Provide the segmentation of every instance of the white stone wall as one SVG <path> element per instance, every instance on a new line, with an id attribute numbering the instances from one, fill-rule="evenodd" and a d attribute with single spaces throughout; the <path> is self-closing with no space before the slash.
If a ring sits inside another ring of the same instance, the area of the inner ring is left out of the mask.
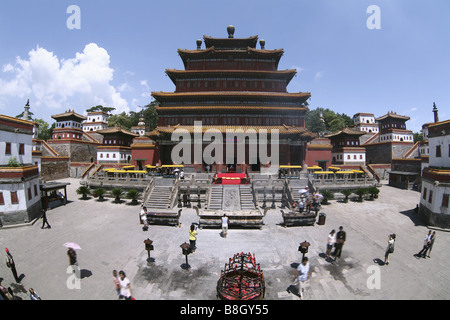
<path id="1" fill-rule="evenodd" d="M 422 189 L 420 203 L 432 212 L 450 215 L 450 211 L 449 208 L 442 207 L 442 200 L 444 194 L 450 194 L 450 184 L 434 182 L 430 182 L 424 179 L 422 182 Z M 430 192 L 432 192 L 432 198 L 430 203 Z M 426 197 L 424 200 L 424 194 L 426 188 Z"/>
<path id="2" fill-rule="evenodd" d="M 445 136 L 441 136 L 429 138 L 429 156 L 430 154 L 429 162 L 430 167 L 439 167 L 450 168 L 450 155 L 449 157 L 450 149 L 449 151 L 450 145 L 450 134 Z M 441 152 L 441 157 L 436 157 L 436 152 L 437 146 L 440 146 Z"/>
<path id="3" fill-rule="evenodd" d="M 30 207 L 37 203 L 40 199 L 39 180 L 39 176 L 29 181 L 17 183 L 5 184 L 0 184 L 0 192 L 3 192 L 4 205 L 0 205 L 0 212 L 4 213 L 20 211 L 26 211 Z M 15 192 L 16 190 L 18 198 L 18 204 L 12 204 L 11 199 L 11 192 Z M 28 198 L 28 188 L 31 188 L 31 199 Z M 34 186 L 36 186 L 37 190 L 37 195 L 35 195 Z"/>
<path id="4" fill-rule="evenodd" d="M 0 165 L 7 165 L 10 159 L 14 157 L 22 164 L 32 164 L 32 134 L 27 134 L 19 133 L 4 131 L 0 131 Z M 5 155 L 6 147 L 6 143 L 11 143 L 11 155 Z M 19 148 L 20 144 L 24 144 L 24 155 L 19 155 Z"/>

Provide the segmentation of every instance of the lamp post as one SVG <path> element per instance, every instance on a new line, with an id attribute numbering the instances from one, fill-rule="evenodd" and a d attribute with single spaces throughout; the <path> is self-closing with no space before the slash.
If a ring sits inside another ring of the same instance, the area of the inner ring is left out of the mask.
<path id="1" fill-rule="evenodd" d="M 302 262 L 305 256 L 307 252 L 308 254 L 308 249 L 310 245 L 310 243 L 305 240 L 304 242 L 300 243 L 300 245 L 298 249 L 298 251 L 299 251 L 303 254 L 302 258 Z"/>
<path id="2" fill-rule="evenodd" d="M 144 241 L 145 246 L 145 250 L 147 250 L 148 254 L 148 259 L 149 263 L 151 261 L 150 252 L 154 250 L 154 246 L 152 245 L 153 241 L 149 239 L 148 239 Z"/>
<path id="3" fill-rule="evenodd" d="M 189 269 L 190 267 L 188 263 L 188 256 L 191 252 L 191 249 L 190 244 L 186 242 L 179 246 L 182 248 L 182 254 L 185 255 L 186 262 L 185 267 L 186 265 L 186 269 Z"/>

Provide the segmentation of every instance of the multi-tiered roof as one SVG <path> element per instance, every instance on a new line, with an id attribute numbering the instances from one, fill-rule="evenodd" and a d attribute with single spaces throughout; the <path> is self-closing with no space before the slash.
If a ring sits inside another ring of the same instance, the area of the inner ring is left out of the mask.
<path id="1" fill-rule="evenodd" d="M 296 74 L 297 70 L 278 70 L 278 64 L 285 50 L 265 50 L 265 40 L 260 40 L 261 49 L 257 49 L 258 36 L 243 38 L 234 38 L 234 27 L 228 26 L 228 38 L 217 38 L 206 36 L 201 40 L 197 40 L 197 50 L 177 50 L 184 64 L 185 70 L 167 69 L 166 73 L 176 86 L 175 92 L 153 92 L 152 96 L 160 103 L 156 108 L 159 115 L 158 127 L 149 135 L 154 137 L 169 135 L 178 127 L 193 131 L 194 121 L 202 121 L 203 129 L 215 128 L 223 132 L 227 129 L 250 127 L 256 129 L 280 129 L 280 135 L 308 135 L 305 128 L 304 115 L 307 110 L 307 100 L 311 97 L 311 93 L 287 93 L 287 86 Z M 206 48 L 202 49 L 203 41 Z"/>

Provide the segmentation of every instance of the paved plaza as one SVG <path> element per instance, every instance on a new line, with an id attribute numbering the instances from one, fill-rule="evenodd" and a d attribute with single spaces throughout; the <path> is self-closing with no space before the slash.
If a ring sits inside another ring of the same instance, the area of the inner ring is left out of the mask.
<path id="1" fill-rule="evenodd" d="M 420 192 L 402 190 L 383 185 L 378 200 L 372 201 L 341 203 L 334 201 L 321 209 L 326 215 L 326 225 L 307 227 L 284 227 L 280 209 L 270 210 L 264 220 L 265 226 L 260 230 L 229 229 L 228 238 L 222 238 L 219 229 L 199 229 L 196 253 L 189 256 L 190 270 L 183 269 L 185 261 L 180 245 L 189 240 L 188 229 L 192 222 L 199 222 L 194 209 L 182 209 L 181 227 L 151 226 L 148 232 L 143 232 L 138 217 L 140 206 L 132 206 L 127 203 L 114 204 L 110 198 L 104 203 L 92 198 L 83 202 L 75 191 L 79 186 L 79 179 L 64 179 L 72 184 L 68 188 L 69 204 L 49 211 L 47 215 L 52 229 L 41 229 L 42 220 L 25 227 L 0 229 L 0 243 L 2 258 L 0 273 L 4 287 L 10 286 L 19 297 L 28 300 L 27 289 L 33 287 L 44 300 L 62 299 L 110 300 L 117 299 L 112 280 L 112 270 L 124 270 L 130 280 L 134 297 L 138 300 L 215 300 L 217 282 L 226 262 L 236 253 L 253 252 L 264 273 L 267 300 L 298 300 L 299 296 L 286 290 L 293 284 L 296 267 L 300 261 L 299 243 L 305 240 L 311 243 L 308 254 L 313 272 L 303 297 L 308 300 L 341 299 L 352 300 L 371 299 L 448 299 L 450 295 L 450 252 L 446 246 L 450 241 L 450 233 L 439 230 L 430 258 L 420 260 L 413 255 L 421 249 L 428 228 L 421 223 L 414 209 L 419 202 Z M 347 241 L 344 246 L 341 260 L 333 264 L 323 258 L 328 233 L 342 225 L 347 233 Z M 69 261 L 63 243 L 76 242 L 83 248 L 77 254 L 82 277 L 80 290 L 67 287 Z M 4 263 L 6 246 L 14 257 L 18 273 L 23 277 L 21 284 L 15 284 L 12 274 Z M 388 236 L 391 232 L 397 235 L 396 245 L 388 266 L 382 264 Z M 151 252 L 152 261 L 148 262 L 143 241 L 149 238 L 154 241 L 155 250 Z M 378 271 L 380 276 L 380 289 L 367 287 L 368 279 Z"/>

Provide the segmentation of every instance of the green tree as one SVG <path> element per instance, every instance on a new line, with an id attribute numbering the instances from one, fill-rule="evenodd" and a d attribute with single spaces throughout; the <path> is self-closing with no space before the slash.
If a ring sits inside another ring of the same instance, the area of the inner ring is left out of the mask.
<path id="1" fill-rule="evenodd" d="M 125 111 L 120 114 L 113 115 L 108 118 L 108 126 L 113 127 L 117 125 L 125 129 L 130 130 L 131 127 L 135 125 L 132 121 L 132 119 Z"/>
<path id="2" fill-rule="evenodd" d="M 345 127 L 353 126 L 353 119 L 345 114 L 340 114 L 328 109 L 320 108 L 316 108 L 318 109 L 308 111 L 305 118 L 306 126 L 308 130 L 315 133 L 326 132 L 333 132 L 338 131 Z M 322 113 L 322 119 L 320 118 Z"/>
<path id="3" fill-rule="evenodd" d="M 114 203 L 120 203 L 121 200 L 120 200 L 122 196 L 124 193 L 123 189 L 121 188 L 116 187 L 111 190 L 111 194 L 115 197 Z"/>
<path id="4" fill-rule="evenodd" d="M 106 192 L 107 191 L 103 188 L 98 188 L 96 189 L 91 193 L 95 196 L 93 197 L 97 197 L 99 198 L 98 201 L 100 202 L 104 201 L 104 196 Z"/>
<path id="5" fill-rule="evenodd" d="M 127 193 L 127 198 L 132 200 L 131 203 L 133 205 L 137 205 L 138 203 L 137 199 L 139 198 L 140 194 L 137 190 L 133 189 L 130 189 Z"/>
<path id="6" fill-rule="evenodd" d="M 423 134 L 422 130 L 419 132 L 413 133 L 414 144 L 415 143 L 419 141 L 423 141 Z"/>
<path id="7" fill-rule="evenodd" d="M 52 137 L 53 129 L 55 128 L 55 124 L 52 124 L 50 127 L 49 125 L 45 120 L 41 119 L 35 119 L 34 121 L 38 123 L 39 125 L 39 130 L 38 139 L 46 141 L 51 139 Z"/>
<path id="8" fill-rule="evenodd" d="M 344 203 L 348 203 L 349 196 L 353 193 L 353 190 L 347 189 L 345 189 L 340 192 L 345 196 L 344 201 Z"/>
<path id="9" fill-rule="evenodd" d="M 115 110 L 116 110 L 116 108 L 110 107 L 104 107 L 100 105 L 93 107 L 85 111 L 90 112 L 102 111 L 108 113 L 109 113 Z"/>
<path id="10" fill-rule="evenodd" d="M 82 200 L 88 200 L 87 195 L 90 194 L 90 188 L 86 186 L 80 186 L 76 191 L 77 194 L 82 195 Z"/>

